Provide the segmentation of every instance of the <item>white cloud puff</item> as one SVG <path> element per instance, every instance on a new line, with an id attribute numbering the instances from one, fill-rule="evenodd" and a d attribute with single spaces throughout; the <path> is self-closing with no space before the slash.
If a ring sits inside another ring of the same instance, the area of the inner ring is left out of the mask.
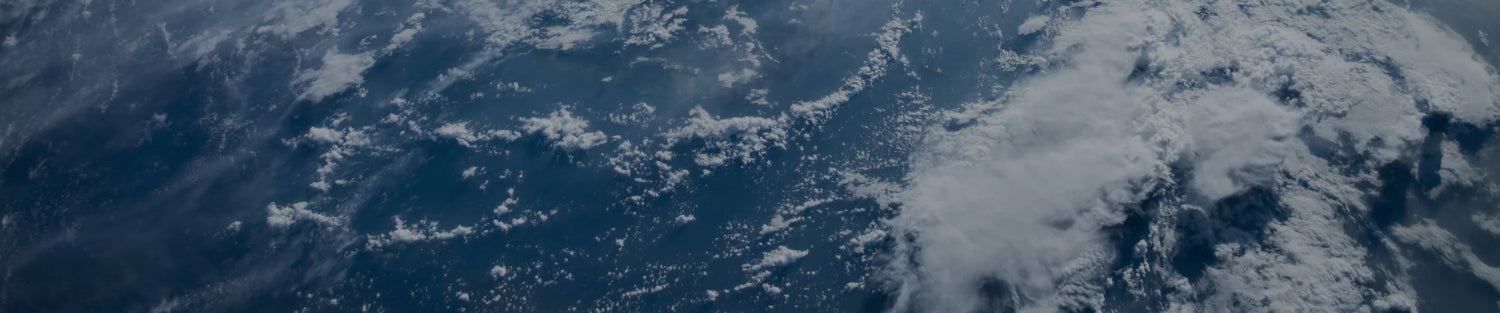
<path id="1" fill-rule="evenodd" d="M 317 102 L 327 97 L 364 83 L 363 72 L 374 64 L 373 54 L 367 52 L 358 54 L 343 54 L 333 50 L 328 50 L 322 58 L 322 65 L 319 69 L 299 71 L 293 80 L 294 84 L 302 86 L 302 91 L 297 99 Z"/>
<path id="2" fill-rule="evenodd" d="M 586 150 L 607 142 L 607 136 L 601 131 L 588 131 L 589 121 L 574 116 L 567 108 L 563 107 L 551 113 L 547 117 L 531 118 L 523 118 L 523 130 L 531 134 L 538 134 L 543 136 L 553 143 L 554 147 L 565 150 Z"/>

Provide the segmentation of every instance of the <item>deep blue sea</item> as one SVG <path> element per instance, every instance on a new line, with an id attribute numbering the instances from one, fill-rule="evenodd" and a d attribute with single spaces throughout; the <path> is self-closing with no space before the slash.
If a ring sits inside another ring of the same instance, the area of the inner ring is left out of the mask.
<path id="1" fill-rule="evenodd" d="M 20 0 L 0 4 L 0 312 L 1496 312 L 1500 304 L 1500 209 L 1500 152 L 1494 144 L 1500 111 L 1500 3 L 1486 0 L 1392 1 L 1297 0 L 827 1 L 484 0 L 82 1 Z"/>

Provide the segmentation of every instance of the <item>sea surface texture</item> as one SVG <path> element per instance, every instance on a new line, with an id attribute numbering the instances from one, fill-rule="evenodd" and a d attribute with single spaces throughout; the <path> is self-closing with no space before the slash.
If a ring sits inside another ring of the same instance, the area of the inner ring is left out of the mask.
<path id="1" fill-rule="evenodd" d="M 0 0 L 0 312 L 1498 312 L 1500 306 L 1500 0 L 931 0 Z"/>

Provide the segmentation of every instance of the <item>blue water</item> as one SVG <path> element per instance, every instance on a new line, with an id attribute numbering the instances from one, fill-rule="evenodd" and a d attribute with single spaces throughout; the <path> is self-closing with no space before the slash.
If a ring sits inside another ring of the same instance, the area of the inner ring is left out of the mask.
<path id="1" fill-rule="evenodd" d="M 918 129 L 955 126 L 934 113 L 1004 97 L 1002 87 L 1047 69 L 1042 65 L 1004 71 L 994 61 L 1003 49 L 1024 53 L 1049 42 L 1046 33 L 1019 35 L 1015 30 L 1029 16 L 1054 13 L 1063 3 L 896 3 L 885 1 L 660 2 L 667 10 L 689 6 L 677 38 L 659 47 L 620 45 L 630 30 L 620 25 L 597 26 L 584 46 L 559 50 L 520 44 L 495 47 L 464 12 L 428 8 L 403 1 L 364 1 L 338 11 L 336 21 L 286 38 L 254 31 L 280 15 L 271 2 L 210 1 L 79 4 L 63 2 L 0 4 L 0 36 L 16 36 L 20 43 L 0 49 L 0 118 L 7 124 L 0 132 L 0 312 L 286 311 L 687 312 L 881 312 L 890 310 L 899 292 L 882 273 L 892 257 L 889 237 L 858 248 L 849 241 L 898 213 L 901 207 L 850 194 L 841 174 L 852 173 L 899 186 L 910 169 L 905 161 L 921 140 Z M 892 61 L 890 69 L 819 122 L 792 122 L 786 143 L 758 152 L 754 161 L 702 167 L 692 155 L 750 134 L 664 145 L 660 136 L 681 125 L 697 107 L 721 118 L 786 116 L 793 104 L 834 94 L 867 62 L 884 24 L 922 14 L 921 26 L 902 37 L 897 48 L 909 64 Z M 525 118 L 543 117 L 564 108 L 610 138 L 597 148 L 562 150 L 542 134 L 524 133 L 514 140 L 491 139 L 472 147 L 430 132 L 447 123 L 465 122 L 473 130 L 521 130 Z M 1171 260 L 1180 271 L 1195 272 L 1216 263 L 1207 245 L 1237 240 L 1258 241 L 1256 233 L 1278 217 L 1253 193 L 1223 201 L 1203 223 L 1221 226 Z M 1414 285 L 1426 311 L 1486 311 L 1500 295 L 1473 275 L 1420 259 Z M 728 24 L 733 35 L 743 28 L 721 18 L 732 4 L 758 22 L 757 41 L 765 58 L 750 81 L 725 87 L 717 75 L 742 66 L 743 50 L 705 49 L 702 28 Z M 300 100 L 299 72 L 317 68 L 326 52 L 371 53 L 373 60 L 357 84 L 320 100 Z M 1430 216 L 1447 226 L 1469 224 L 1465 208 L 1488 205 L 1461 191 L 1407 205 L 1419 187 L 1395 190 L 1389 224 Z M 331 146 L 306 139 L 314 127 L 362 129 L 373 145 L 349 148 L 329 178 L 347 180 L 326 192 L 311 188 Z M 1462 12 L 1462 3 L 1431 7 L 1492 64 L 1500 53 L 1479 43 L 1478 28 L 1500 37 L 1500 24 Z M 393 220 L 434 222 L 437 232 L 472 225 L 479 234 L 370 247 L 371 240 L 396 229 Z M 302 218 L 286 228 L 269 225 L 267 205 L 299 203 L 346 222 L 335 227 Z M 1131 255 L 1128 243 L 1142 237 L 1153 203 L 1145 203 L 1113 234 L 1121 246 L 1120 264 L 1154 261 Z M 676 157 L 637 163 L 629 175 L 608 166 L 622 141 Z M 1495 125 L 1464 125 L 1472 150 L 1487 171 L 1498 174 L 1488 139 Z M 781 245 L 810 253 L 761 277 L 746 268 Z M 1493 237 L 1470 226 L 1452 226 L 1488 262 L 1500 261 Z M 420 32 L 403 47 L 383 53 L 390 35 L 418 11 L 425 15 Z M 1159 310 L 1163 305 L 1119 290 L 1103 290 L 1120 311 Z M 818 199 L 831 199 L 786 216 L 800 218 L 785 230 L 761 232 L 762 226 L 788 208 Z M 189 39 L 221 31 L 231 34 L 201 57 L 187 57 Z M 523 19 L 531 30 L 578 22 L 550 11 Z M 610 115 L 631 114 L 639 102 L 653 106 L 643 122 L 613 123 Z M 1418 169 L 1420 177 L 1396 177 L 1412 186 L 1427 186 L 1431 172 Z M 529 223 L 502 230 L 489 222 L 525 216 Z M 1444 294 L 1450 278 L 1466 283 L 1462 293 Z M 685 171 L 684 180 L 673 184 L 662 166 Z M 471 71 L 443 88 L 435 88 L 472 63 Z M 507 199 L 516 199 L 508 214 L 493 213 Z M 763 88 L 767 105 L 749 97 Z M 496 88 L 513 82 L 525 90 Z"/>

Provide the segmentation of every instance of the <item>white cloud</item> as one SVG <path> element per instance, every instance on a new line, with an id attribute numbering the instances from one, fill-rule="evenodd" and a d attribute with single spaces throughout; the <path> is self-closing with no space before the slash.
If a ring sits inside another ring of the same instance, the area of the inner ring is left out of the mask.
<path id="1" fill-rule="evenodd" d="M 1447 265 L 1462 270 L 1467 270 L 1476 277 L 1487 282 L 1494 288 L 1500 288 L 1500 270 L 1487 264 L 1474 252 L 1470 246 L 1462 242 L 1455 236 L 1438 225 L 1434 220 L 1426 219 L 1411 225 L 1396 226 L 1391 229 L 1392 236 L 1401 241 L 1438 254 Z"/>
<path id="2" fill-rule="evenodd" d="M 809 254 L 807 250 L 797 250 L 788 248 L 785 246 L 779 246 L 775 249 L 764 253 L 759 261 L 753 264 L 746 264 L 742 266 L 745 271 L 750 272 L 760 271 L 766 269 L 788 265 Z"/>
<path id="3" fill-rule="evenodd" d="M 1440 178 L 1439 185 L 1431 189 L 1430 196 L 1434 198 L 1441 196 L 1447 190 L 1456 186 L 1469 187 L 1480 183 L 1486 176 L 1484 171 L 1472 165 L 1460 150 L 1457 142 L 1451 141 L 1444 141 L 1440 145 L 1442 155 L 1441 166 L 1438 172 Z"/>
<path id="4" fill-rule="evenodd" d="M 430 240 L 443 240 L 461 237 L 476 233 L 473 227 L 460 225 L 447 230 L 440 230 L 436 222 L 424 221 L 408 224 L 399 217 L 394 217 L 395 229 L 385 234 L 368 236 L 367 247 L 373 249 L 393 244 L 406 243 Z"/>
<path id="5" fill-rule="evenodd" d="M 297 73 L 293 81 L 295 85 L 301 85 L 303 90 L 299 95 L 298 100 L 308 100 L 317 102 L 328 96 L 339 93 L 349 88 L 358 86 L 364 82 L 363 72 L 374 64 L 373 54 L 367 52 L 358 54 L 342 54 L 334 50 L 328 50 L 322 58 L 322 66 L 316 70 L 304 70 Z"/>
<path id="6" fill-rule="evenodd" d="M 911 158 L 910 188 L 899 196 L 905 203 L 901 215 L 893 221 L 897 231 L 914 231 L 918 236 L 914 246 L 918 273 L 910 273 L 915 302 L 936 312 L 968 311 L 984 301 L 971 288 L 987 277 L 1003 280 L 1028 298 L 1046 299 L 1052 293 L 1055 279 L 1065 274 L 1073 261 L 1096 255 L 1107 249 L 1100 228 L 1123 220 L 1119 205 L 1140 200 L 1143 182 L 1156 175 L 1163 165 L 1149 141 L 1148 132 L 1134 122 L 1148 117 L 1155 99 L 1147 88 L 1125 85 L 1123 79 L 1133 66 L 1135 58 L 1122 52 L 1128 47 L 1129 27 L 1098 31 L 1072 59 L 1074 65 L 1021 84 L 1006 101 L 981 104 L 994 114 L 983 115 L 972 126 L 953 133 L 937 128 L 928 133 L 927 145 Z"/>
<path id="7" fill-rule="evenodd" d="M 587 45 L 605 26 L 614 26 L 617 30 L 627 26 L 627 15 L 631 12 L 647 13 L 637 7 L 645 0 L 556 1 L 525 1 L 501 3 L 479 0 L 463 0 L 448 2 L 448 8 L 464 15 L 477 25 L 486 37 L 486 41 L 495 48 L 502 49 L 517 44 L 529 44 L 539 48 L 566 50 Z M 667 16 L 666 24 L 652 24 L 644 21 L 630 20 L 639 24 L 639 31 L 643 41 L 657 38 L 664 29 L 668 38 L 675 30 L 672 26 L 680 27 L 680 21 L 674 22 Z M 558 17 L 564 22 L 559 25 L 540 26 L 535 24 L 534 18 L 542 14 Z M 650 25 L 662 26 L 667 28 L 654 28 Z M 498 55 L 489 55 L 481 58 L 490 58 Z M 481 63 L 470 63 L 473 67 Z"/>
<path id="8" fill-rule="evenodd" d="M 852 95 L 862 92 L 873 82 L 885 76 L 893 61 L 905 66 L 909 62 L 901 52 L 899 45 L 901 39 L 915 29 L 919 28 L 924 16 L 919 13 L 908 19 L 893 18 L 883 25 L 880 32 L 875 34 L 877 48 L 867 53 L 866 60 L 854 75 L 846 78 L 843 85 L 836 91 L 816 100 L 794 103 L 791 110 L 795 117 L 812 122 L 819 122 L 831 114 L 833 109 L 849 100 Z"/>
<path id="9" fill-rule="evenodd" d="M 520 137 L 519 133 L 508 130 L 500 130 L 478 131 L 470 130 L 467 122 L 453 122 L 444 124 L 435 130 L 437 135 L 455 140 L 465 147 L 475 147 L 476 143 L 497 139 L 507 141 L 514 140 Z"/>
<path id="10" fill-rule="evenodd" d="M 342 141 L 343 133 L 335 129 L 319 127 L 314 127 L 309 129 L 307 137 L 316 141 L 328 143 L 337 143 Z"/>
<path id="11" fill-rule="evenodd" d="M 264 18 L 267 24 L 257 27 L 257 32 L 274 34 L 286 39 L 314 28 L 319 28 L 325 31 L 334 31 L 338 21 L 338 15 L 354 2 L 350 0 L 288 0 L 278 2 Z"/>
<path id="12" fill-rule="evenodd" d="M 1472 222 L 1481 229 L 1493 235 L 1500 236 L 1500 216 L 1482 213 L 1476 213 L 1471 216 Z"/>
<path id="13" fill-rule="evenodd" d="M 1301 143 L 1293 137 L 1297 129 L 1297 115 L 1280 106 L 1264 95 L 1244 88 L 1213 88 L 1194 100 L 1187 109 L 1190 116 L 1185 129 L 1192 138 L 1190 158 L 1196 165 L 1193 173 L 1192 186 L 1202 196 L 1215 200 L 1237 193 L 1252 185 L 1263 185 L 1273 179 L 1266 167 L 1274 166 L 1281 161 L 1288 145 Z"/>
<path id="14" fill-rule="evenodd" d="M 475 166 L 472 166 L 462 171 L 461 176 L 464 180 L 474 176 L 478 175 L 483 168 Z"/>
<path id="15" fill-rule="evenodd" d="M 677 32 L 684 30 L 683 24 L 687 19 L 680 17 L 688 12 L 688 8 L 684 6 L 671 11 L 666 11 L 661 5 L 647 4 L 633 9 L 629 17 L 629 27 L 631 35 L 625 41 L 625 46 L 644 45 L 657 48 L 672 40 Z"/>
<path id="16" fill-rule="evenodd" d="M 421 22 L 425 19 L 426 15 L 420 12 L 414 14 L 407 19 L 406 26 L 400 29 L 390 37 L 389 41 L 385 49 L 387 51 L 394 50 L 403 46 L 414 38 L 416 34 L 423 29 Z"/>
<path id="17" fill-rule="evenodd" d="M 1379 164 L 1401 157 L 1402 149 L 1423 137 L 1418 99 L 1432 100 L 1432 107 L 1480 124 L 1494 120 L 1496 79 L 1462 42 L 1426 18 L 1387 3 L 1324 3 L 1333 18 L 1292 14 L 1280 7 L 1243 7 L 1230 3 L 1129 0 L 1099 3 L 1078 19 L 1050 21 L 1043 16 L 1029 19 L 1019 32 L 1028 34 L 1049 26 L 1052 46 L 1039 52 L 1050 68 L 1014 86 L 1001 100 L 968 105 L 957 132 L 934 126 L 911 160 L 907 189 L 895 196 L 903 211 L 890 224 L 894 237 L 915 235 L 915 241 L 898 241 L 897 254 L 910 254 L 914 263 L 893 263 L 891 273 L 903 287 L 900 307 L 913 306 L 936 312 L 968 311 L 986 301 L 974 289 L 982 278 L 998 278 L 1026 299 L 1025 308 L 1046 310 L 1060 303 L 1093 303 L 1058 290 L 1089 289 L 1114 255 L 1103 228 L 1121 223 L 1125 205 L 1139 202 L 1151 190 L 1185 184 L 1190 197 L 1215 200 L 1257 185 L 1273 189 L 1289 217 L 1268 223 L 1264 242 L 1214 245 L 1217 260 L 1191 285 L 1161 263 L 1128 268 L 1123 284 L 1131 294 L 1159 292 L 1135 281 L 1143 275 L 1165 282 L 1182 281 L 1178 292 L 1160 297 L 1200 300 L 1172 305 L 1180 311 L 1242 311 L 1233 304 L 1254 301 L 1260 311 L 1293 311 L 1303 307 L 1353 311 L 1369 307 L 1369 299 L 1383 299 L 1381 305 L 1400 307 L 1404 288 L 1398 280 L 1377 288 L 1363 245 L 1343 231 L 1348 210 L 1365 210 L 1357 183 L 1375 175 L 1367 170 L 1355 174 L 1310 152 L 1297 135 L 1301 130 Z M 1169 253 L 1178 235 L 1170 228 L 1153 227 L 1147 239 L 1135 244 Z M 1177 182 L 1170 170 L 1178 164 L 1191 169 L 1191 182 Z M 1167 205 L 1160 216 L 1193 208 Z M 1222 13 L 1201 19 L 1192 14 L 1200 9 Z M 1399 78 L 1381 66 L 1400 67 Z M 1390 66 L 1361 60 L 1385 60 Z"/>
<path id="18" fill-rule="evenodd" d="M 727 9 L 724 18 L 725 19 L 734 21 L 741 26 L 741 34 L 749 36 L 757 34 L 758 28 L 758 22 L 752 18 L 748 17 L 745 12 L 739 10 L 738 5 L 734 5 Z"/>
<path id="19" fill-rule="evenodd" d="M 298 221 L 304 220 L 316 222 L 328 226 L 338 226 L 343 224 L 339 218 L 317 213 L 307 209 L 309 203 L 305 202 L 298 202 L 285 206 L 279 206 L 274 203 L 267 205 L 267 223 L 273 227 L 284 228 L 293 224 Z"/>
<path id="20" fill-rule="evenodd" d="M 775 146 L 782 146 L 787 134 L 780 121 L 761 117 L 739 117 L 720 119 L 714 117 L 701 107 L 696 107 L 690 111 L 691 117 L 686 125 L 669 131 L 665 135 L 668 139 L 669 145 L 694 139 L 707 139 L 708 151 L 699 154 L 698 163 L 703 166 L 711 166 L 718 165 L 732 158 L 737 158 L 747 162 L 752 160 L 768 147 Z"/>
<path id="21" fill-rule="evenodd" d="M 608 140 L 602 131 L 588 131 L 589 122 L 572 114 L 565 106 L 543 118 L 523 118 L 523 130 L 532 134 L 540 134 L 552 142 L 554 147 L 565 150 L 586 150 L 604 143 Z"/>
<path id="22" fill-rule="evenodd" d="M 717 77 L 723 87 L 728 88 L 734 87 L 736 85 L 743 84 L 748 82 L 759 76 L 759 73 L 752 69 L 746 68 L 735 71 L 731 71 L 720 73 Z"/>
<path id="23" fill-rule="evenodd" d="M 1044 15 L 1034 16 L 1028 18 L 1020 25 L 1018 27 L 1017 33 L 1020 35 L 1028 35 L 1039 31 L 1044 28 L 1051 19 L 1050 16 Z"/>

